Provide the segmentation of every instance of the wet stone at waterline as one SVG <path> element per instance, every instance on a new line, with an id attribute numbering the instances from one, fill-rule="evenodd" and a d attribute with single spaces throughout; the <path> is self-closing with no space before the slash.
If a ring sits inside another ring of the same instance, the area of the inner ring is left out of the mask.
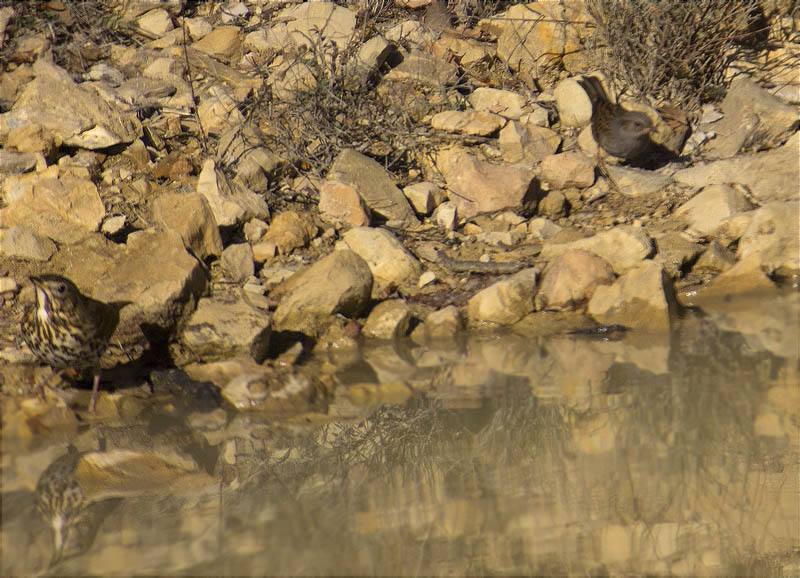
<path id="1" fill-rule="evenodd" d="M 357 357 L 344 357 L 320 373 L 336 380 L 326 411 L 287 416 L 261 411 L 227 411 L 227 419 L 198 419 L 221 410 L 209 387 L 174 369 L 150 374 L 162 410 L 137 417 L 138 425 L 90 423 L 70 436 L 70 446 L 51 435 L 48 449 L 33 452 L 7 434 L 4 443 L 10 466 L 4 470 L 3 537 L 16 545 L 5 549 L 4 575 L 50 570 L 60 574 L 124 573 L 131 560 L 159 560 L 160 573 L 196 573 L 202 568 L 241 574 L 373 574 L 390 567 L 398 574 L 437 574 L 446 566 L 462 574 L 545 574 L 564 567 L 621 572 L 630 565 L 655 573 L 725 575 L 754 572 L 760 562 L 744 558 L 731 544 L 755 545 L 778 575 L 791 575 L 798 505 L 798 470 L 796 328 L 783 326 L 772 312 L 799 310 L 794 296 L 760 310 L 769 332 L 730 327 L 728 317 L 686 316 L 673 334 L 577 332 L 536 338 L 475 336 L 430 347 L 387 341 L 368 343 Z M 410 565 L 404 552 L 427 543 L 425 554 Z M 513 558 L 502 555 L 511 541 L 521 545 Z M 683 495 L 682 508 L 674 508 L 675 495 Z"/>

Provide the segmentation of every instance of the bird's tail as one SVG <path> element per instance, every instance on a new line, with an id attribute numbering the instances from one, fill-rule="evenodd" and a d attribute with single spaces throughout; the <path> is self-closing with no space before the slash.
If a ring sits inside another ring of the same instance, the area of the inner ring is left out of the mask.
<path id="1" fill-rule="evenodd" d="M 594 76 L 585 76 L 577 81 L 588 95 L 592 102 L 593 106 L 595 106 L 600 102 L 610 102 L 608 95 L 600 80 Z"/>

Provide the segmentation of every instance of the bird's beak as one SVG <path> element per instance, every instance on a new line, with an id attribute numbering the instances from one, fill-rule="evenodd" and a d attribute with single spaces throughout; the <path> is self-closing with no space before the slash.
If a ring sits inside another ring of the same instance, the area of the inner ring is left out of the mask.
<path id="1" fill-rule="evenodd" d="M 46 291 L 44 282 L 38 277 L 32 276 L 30 280 L 34 288 L 35 292 L 36 301 L 37 307 L 42 308 L 46 307 L 45 303 L 46 304 L 48 300 L 48 292 Z"/>

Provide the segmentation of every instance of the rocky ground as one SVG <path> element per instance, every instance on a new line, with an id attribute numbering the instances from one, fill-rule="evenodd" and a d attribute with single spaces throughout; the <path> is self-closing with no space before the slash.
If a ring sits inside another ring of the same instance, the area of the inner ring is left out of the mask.
<path id="1" fill-rule="evenodd" d="M 567 2 L 481 3 L 483 13 L 469 10 L 473 3 L 387 2 L 199 2 L 141 0 L 97 6 L 61 1 L 30 3 L 0 2 L 0 327 L 4 397 L 24 399 L 41 371 L 18 364 L 31 358 L 19 340 L 19 316 L 32 298 L 26 277 L 45 272 L 65 274 L 95 299 L 128 302 L 106 360 L 118 389 L 138 395 L 180 389 L 186 377 L 149 371 L 154 367 L 181 367 L 193 380 L 213 382 L 234 407 L 307 407 L 322 400 L 333 385 L 316 375 L 303 375 L 302 363 L 312 351 L 345 355 L 363 340 L 408 337 L 419 343 L 451 339 L 465 332 L 505 330 L 539 333 L 615 325 L 650 332 L 666 332 L 682 308 L 703 306 L 735 294 L 796 289 L 800 263 L 798 16 L 780 2 L 763 2 L 770 40 L 727 67 L 724 96 L 687 111 L 642 97 L 622 102 L 649 115 L 658 127 L 654 139 L 675 156 L 651 170 L 627 166 L 599 152 L 590 130 L 591 102 L 575 79 L 597 71 L 591 45 L 593 26 L 584 5 Z M 120 398 L 103 393 L 98 412 L 122 411 Z"/>

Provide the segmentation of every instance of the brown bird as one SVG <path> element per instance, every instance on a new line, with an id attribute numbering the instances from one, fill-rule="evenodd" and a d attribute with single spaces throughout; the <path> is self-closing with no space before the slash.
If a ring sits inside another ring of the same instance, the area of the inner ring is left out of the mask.
<path id="1" fill-rule="evenodd" d="M 100 378 L 100 359 L 119 321 L 119 310 L 121 306 L 117 304 L 108 304 L 83 295 L 70 279 L 55 275 L 45 275 L 31 278 L 36 294 L 35 304 L 25 312 L 22 325 L 22 337 L 37 358 L 57 371 L 69 368 L 77 371 L 91 369 L 94 377 L 91 402 L 88 409 L 92 414 L 95 410 Z"/>
<path id="2" fill-rule="evenodd" d="M 593 135 L 598 144 L 608 153 L 628 161 L 635 161 L 644 157 L 650 152 L 652 142 L 649 135 L 654 129 L 652 122 L 648 116 L 641 112 L 626 110 L 619 105 L 611 102 L 602 84 L 598 78 L 593 76 L 586 76 L 577 81 L 592 100 L 593 110 L 591 121 Z"/>

